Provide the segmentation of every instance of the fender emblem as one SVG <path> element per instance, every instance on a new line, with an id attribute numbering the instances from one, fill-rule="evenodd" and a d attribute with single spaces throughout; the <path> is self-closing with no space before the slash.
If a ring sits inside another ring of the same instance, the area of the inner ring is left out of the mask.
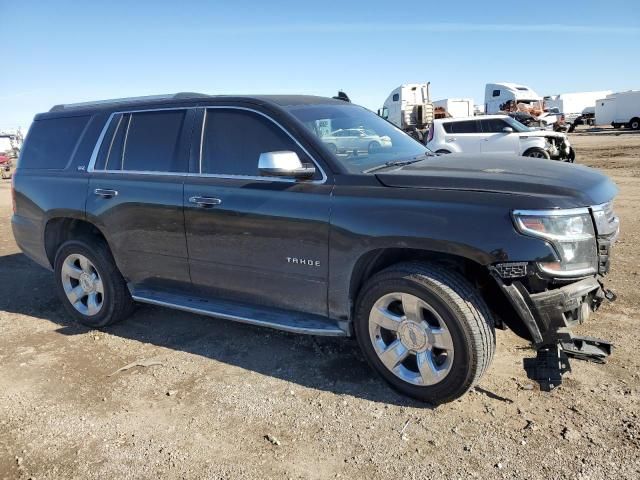
<path id="1" fill-rule="evenodd" d="M 320 261 L 318 260 L 309 259 L 293 257 L 286 257 L 287 261 L 287 263 L 315 267 L 319 267 L 320 265 Z"/>

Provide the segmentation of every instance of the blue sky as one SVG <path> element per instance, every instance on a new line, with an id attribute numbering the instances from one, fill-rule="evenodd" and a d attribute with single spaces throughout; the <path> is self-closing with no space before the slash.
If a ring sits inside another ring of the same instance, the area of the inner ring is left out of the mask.
<path id="1" fill-rule="evenodd" d="M 29 125 L 34 114 L 59 103 L 184 91 L 227 94 L 238 93 L 301 93 L 331 96 L 339 89 L 345 90 L 353 101 L 373 109 L 379 108 L 391 90 L 402 83 L 432 81 L 432 98 L 469 97 L 482 104 L 485 82 L 511 81 L 528 85 L 541 94 L 610 89 L 615 91 L 640 88 L 640 1 L 464 1 L 432 2 L 427 0 L 410 2 L 368 1 L 186 1 L 90 1 L 0 1 L 2 25 L 2 72 L 0 76 L 0 129 Z"/>

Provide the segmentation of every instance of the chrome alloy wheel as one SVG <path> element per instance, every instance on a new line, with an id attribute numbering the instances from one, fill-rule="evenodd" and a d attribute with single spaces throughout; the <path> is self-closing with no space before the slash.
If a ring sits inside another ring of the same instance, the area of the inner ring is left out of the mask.
<path id="1" fill-rule="evenodd" d="M 68 300 L 75 309 L 82 314 L 88 316 L 96 315 L 102 308 L 104 300 L 104 287 L 103 282 L 97 270 L 88 258 L 80 254 L 71 254 L 64 260 L 61 272 L 61 276 L 62 284 Z"/>
<path id="2" fill-rule="evenodd" d="M 369 327 L 370 339 L 379 358 L 388 370 L 404 381 L 419 386 L 425 386 L 437 384 L 447 376 L 451 369 L 454 356 L 454 349 L 451 335 L 444 321 L 431 305 L 413 294 L 395 292 L 385 295 L 377 300 L 369 314 Z"/>

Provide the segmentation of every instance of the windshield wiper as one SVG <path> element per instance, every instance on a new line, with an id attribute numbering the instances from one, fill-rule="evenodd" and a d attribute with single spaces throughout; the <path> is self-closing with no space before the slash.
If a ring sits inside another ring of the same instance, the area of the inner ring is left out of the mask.
<path id="1" fill-rule="evenodd" d="M 363 173 L 370 173 L 386 168 L 399 166 L 403 166 L 418 162 L 423 160 L 427 155 L 427 154 L 423 155 L 418 156 L 420 157 L 415 157 L 411 159 L 407 160 L 390 161 L 363 171 Z"/>

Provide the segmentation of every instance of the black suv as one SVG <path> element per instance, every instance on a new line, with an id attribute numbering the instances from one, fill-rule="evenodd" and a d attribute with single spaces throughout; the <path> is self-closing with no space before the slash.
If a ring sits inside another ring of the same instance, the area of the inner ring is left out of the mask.
<path id="1" fill-rule="evenodd" d="M 213 96 L 185 93 L 171 95 L 56 106 L 34 118 L 15 173 L 13 231 L 20 248 L 39 264 L 54 271 L 56 288 L 68 313 L 86 326 L 102 327 L 127 317 L 137 301 L 299 333 L 356 337 L 367 360 L 393 387 L 408 395 L 435 403 L 452 400 L 470 389 L 489 367 L 495 350 L 495 328 L 509 328 L 546 352 L 559 344 L 565 328 L 586 319 L 608 294 L 600 282 L 609 265 L 609 248 L 618 233 L 618 221 L 611 208 L 617 188 L 606 176 L 586 167 L 535 159 L 456 155 L 438 156 L 367 109 L 338 100 L 307 96 Z M 341 130 L 360 130 L 337 150 L 326 139 Z"/>

